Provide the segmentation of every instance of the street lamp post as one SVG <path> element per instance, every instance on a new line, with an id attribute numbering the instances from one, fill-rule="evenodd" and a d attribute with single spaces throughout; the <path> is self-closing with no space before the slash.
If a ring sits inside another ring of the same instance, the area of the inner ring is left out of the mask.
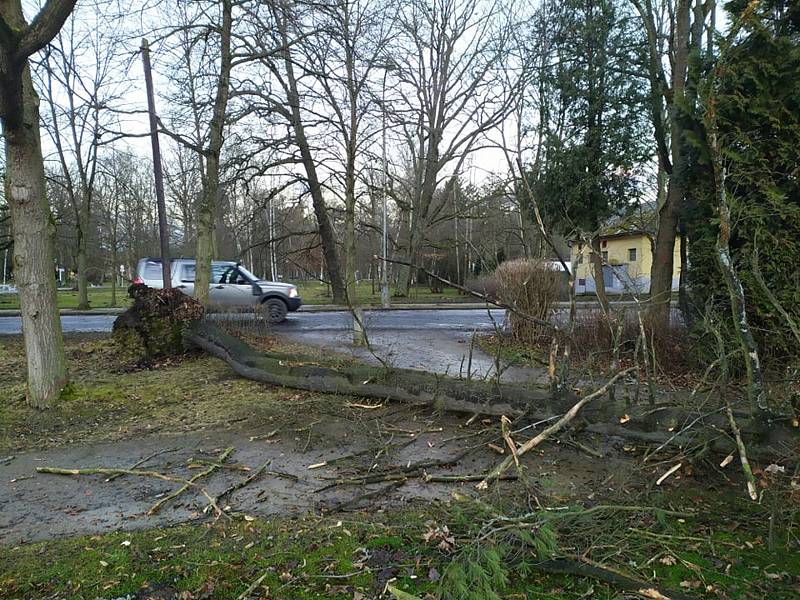
<path id="1" fill-rule="evenodd" d="M 382 117 L 382 253 L 381 286 L 381 306 L 385 309 L 390 307 L 387 260 L 388 256 L 388 225 L 387 202 L 387 183 L 388 171 L 386 145 L 386 110 L 385 103 L 386 81 L 388 72 L 396 68 L 395 64 L 390 59 L 385 61 L 380 66 L 383 70 L 381 105 Z"/>

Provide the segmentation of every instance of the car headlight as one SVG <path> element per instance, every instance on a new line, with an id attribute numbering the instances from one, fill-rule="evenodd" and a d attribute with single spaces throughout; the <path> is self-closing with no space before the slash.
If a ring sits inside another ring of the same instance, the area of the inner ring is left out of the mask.
<path id="1" fill-rule="evenodd" d="M 299 293 L 298 294 L 298 289 L 295 287 L 293 287 L 289 289 L 288 295 L 291 299 L 292 298 L 298 297 Z"/>

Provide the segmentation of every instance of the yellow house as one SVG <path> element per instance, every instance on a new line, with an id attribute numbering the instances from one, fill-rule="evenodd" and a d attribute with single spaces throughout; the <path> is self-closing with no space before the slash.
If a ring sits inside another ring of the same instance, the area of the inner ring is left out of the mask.
<path id="1" fill-rule="evenodd" d="M 602 257 L 604 282 L 606 293 L 611 294 L 636 293 L 648 292 L 650 287 L 650 277 L 653 261 L 651 237 L 645 232 L 636 230 L 628 231 L 618 229 L 608 231 L 600 236 L 600 249 Z M 573 263 L 577 262 L 575 278 L 576 293 L 596 293 L 596 288 L 591 261 L 591 250 L 588 245 L 582 241 L 572 241 L 571 246 L 571 259 Z M 672 289 L 678 290 L 681 266 L 679 238 L 674 246 Z"/>

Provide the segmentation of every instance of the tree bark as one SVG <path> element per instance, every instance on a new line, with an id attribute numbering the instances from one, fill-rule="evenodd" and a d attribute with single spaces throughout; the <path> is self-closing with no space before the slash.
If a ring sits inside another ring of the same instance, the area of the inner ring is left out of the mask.
<path id="1" fill-rule="evenodd" d="M 88 310 L 90 307 L 88 295 L 88 267 L 87 244 L 88 215 L 84 215 L 81 206 L 78 222 L 78 229 L 76 254 L 77 262 L 78 296 L 78 303 L 77 308 L 80 310 Z M 82 205 L 87 201 L 83 198 Z"/>
<path id="2" fill-rule="evenodd" d="M 609 304 L 605 288 L 605 279 L 603 269 L 603 263 L 600 238 L 596 236 L 591 241 L 592 251 L 590 255 L 591 259 L 593 275 L 595 281 L 596 295 L 602 310 L 605 317 L 609 316 Z"/>
<path id="3" fill-rule="evenodd" d="M 33 88 L 27 57 L 45 45 L 58 31 L 74 5 L 74 1 L 58 2 L 51 0 L 45 5 L 29 27 L 25 22 L 20 0 L 6 0 L 0 4 L 0 108 L 5 141 L 6 168 L 5 193 L 10 208 L 14 245 L 13 259 L 19 294 L 28 373 L 27 401 L 31 407 L 43 409 L 55 402 L 68 380 L 61 328 L 57 305 L 53 249 L 54 225 L 47 201 L 39 126 L 38 96 Z"/>
<path id="4" fill-rule="evenodd" d="M 347 293 L 334 230 L 323 194 L 314 159 L 305 131 L 301 110 L 300 95 L 298 89 L 293 60 L 290 52 L 291 44 L 288 29 L 288 16 L 284 9 L 275 9 L 283 47 L 282 56 L 286 78 L 285 87 L 289 107 L 286 115 L 294 132 L 295 143 L 300 152 L 303 165 L 322 244 L 322 249 L 325 266 L 330 284 L 334 303 L 339 304 L 347 304 Z"/>
<path id="5" fill-rule="evenodd" d="M 375 398 L 381 401 L 391 400 L 428 405 L 447 410 L 496 415 L 520 415 L 524 413 L 534 413 L 549 416 L 567 408 L 565 401 L 575 400 L 572 395 L 565 399 L 553 399 L 548 390 L 526 385 L 459 379 L 408 369 L 389 369 L 364 365 L 349 366 L 335 369 L 314 363 L 303 364 L 297 358 L 256 352 L 239 339 L 225 333 L 211 323 L 201 321 L 191 324 L 184 332 L 185 340 L 225 361 L 237 373 L 245 378 L 270 384 L 325 393 L 346 394 Z"/>
<path id="6" fill-rule="evenodd" d="M 668 324 L 670 313 L 670 305 L 674 267 L 674 251 L 679 220 L 679 207 L 682 203 L 685 192 L 684 186 L 677 181 L 673 174 L 670 178 L 666 200 L 658 214 L 658 225 L 653 252 L 653 263 L 651 271 L 650 293 L 651 303 L 648 315 L 652 324 Z"/>
<path id="7" fill-rule="evenodd" d="M 650 290 L 651 302 L 649 317 L 652 325 L 662 327 L 669 322 L 676 234 L 685 195 L 686 154 L 684 146 L 686 142 L 679 116 L 680 111 L 686 109 L 681 103 L 685 98 L 690 47 L 691 0 L 679 0 L 675 9 L 674 34 L 672 41 L 672 53 L 673 59 L 671 92 L 667 101 L 671 140 L 671 161 L 667 194 L 664 205 L 658 207 L 658 221 L 656 239 L 654 248 Z M 651 81 L 651 86 L 659 89 L 665 79 L 662 71 L 658 79 Z M 654 106 L 654 120 L 657 111 Z M 666 157 L 661 157 L 663 163 Z"/>
<path id="8" fill-rule="evenodd" d="M 207 305 L 211 280 L 211 264 L 215 251 L 215 217 L 220 191 L 219 179 L 221 150 L 224 140 L 225 119 L 230 89 L 230 74 L 232 66 L 231 38 L 232 22 L 232 0 L 222 0 L 222 25 L 220 33 L 220 45 L 221 61 L 211 122 L 209 128 L 209 143 L 205 156 L 206 169 L 203 181 L 203 197 L 198 210 L 197 224 L 195 285 L 194 289 L 195 299 L 203 305 Z"/>

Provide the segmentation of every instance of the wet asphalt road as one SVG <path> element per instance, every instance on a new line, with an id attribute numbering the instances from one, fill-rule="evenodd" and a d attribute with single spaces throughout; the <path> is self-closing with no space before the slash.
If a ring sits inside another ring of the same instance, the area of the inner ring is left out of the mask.
<path id="1" fill-rule="evenodd" d="M 365 324 L 369 331 L 457 331 L 470 332 L 475 330 L 482 331 L 491 331 L 494 327 L 492 319 L 501 326 L 505 315 L 505 310 L 465 309 L 455 309 L 439 310 L 429 310 L 365 311 Z M 291 335 L 298 333 L 325 332 L 348 332 L 351 327 L 351 314 L 345 311 L 330 311 L 332 312 L 300 313 L 291 314 L 285 322 L 273 326 L 275 333 Z M 110 332 L 117 315 L 65 315 L 61 317 L 63 332 L 68 333 Z M 12 335 L 21 333 L 21 319 L 17 317 L 1 317 L 0 322 L 0 335 Z"/>
<path id="2" fill-rule="evenodd" d="M 419 310 L 365 310 L 364 319 L 372 350 L 352 344 L 352 317 L 348 311 L 304 312 L 291 314 L 283 323 L 269 326 L 268 334 L 289 340 L 319 347 L 332 352 L 350 354 L 354 357 L 369 362 L 377 362 L 376 355 L 395 367 L 417 369 L 456 376 L 465 376 L 468 370 L 473 377 L 487 377 L 498 373 L 498 365 L 502 380 L 530 381 L 543 379 L 543 372 L 500 365 L 494 357 L 488 355 L 472 343 L 473 335 L 492 332 L 497 327 L 502 327 L 505 320 L 505 310 L 469 309 L 423 309 Z M 116 315 L 62 315 L 62 326 L 65 333 L 110 332 Z M 0 322 L 0 344 L 3 335 L 21 334 L 20 317 L 1 317 Z M 226 314 L 225 319 L 250 319 L 250 315 L 236 315 Z"/>

